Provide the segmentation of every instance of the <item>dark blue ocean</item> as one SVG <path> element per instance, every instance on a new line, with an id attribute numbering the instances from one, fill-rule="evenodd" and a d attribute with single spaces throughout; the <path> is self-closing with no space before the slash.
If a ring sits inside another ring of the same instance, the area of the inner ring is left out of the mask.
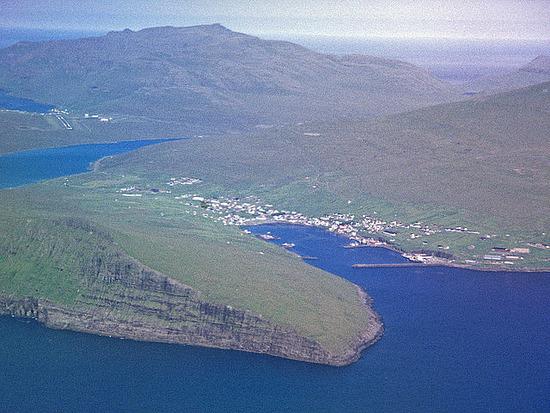
<path id="1" fill-rule="evenodd" d="M 385 320 L 386 332 L 381 341 L 366 351 L 356 364 L 342 368 L 314 365 L 248 353 L 113 339 L 71 332 L 49 330 L 33 322 L 0 317 L 0 387 L 1 411 L 12 412 L 34 411 L 227 412 L 549 412 L 550 402 L 550 274 L 481 272 L 446 268 L 420 268 L 352 269 L 351 264 L 361 262 L 401 262 L 402 258 L 391 251 L 373 248 L 345 249 L 346 239 L 318 229 L 286 225 L 272 225 L 249 228 L 256 233 L 270 232 L 282 238 L 276 243 L 295 242 L 298 254 L 319 257 L 309 263 L 346 278 L 364 287 L 375 300 L 375 307 Z"/>
<path id="2" fill-rule="evenodd" d="M 86 172 L 90 167 L 91 163 L 103 157 L 119 154 L 134 150 L 144 146 L 166 142 L 174 139 L 157 139 L 153 140 L 122 141 L 113 143 L 97 144 L 86 144 L 63 147 L 31 150 L 0 155 L 0 189 L 14 187 L 63 176 Z"/>

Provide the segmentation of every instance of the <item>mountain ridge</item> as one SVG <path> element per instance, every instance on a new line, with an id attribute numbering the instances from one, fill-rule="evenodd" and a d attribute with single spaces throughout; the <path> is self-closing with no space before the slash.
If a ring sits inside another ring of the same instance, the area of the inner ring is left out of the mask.
<path id="1" fill-rule="evenodd" d="M 263 39 L 230 30 L 218 24 L 186 27 L 161 27 L 111 32 L 104 36 L 33 43 L 20 43 L 0 50 L 0 87 L 12 93 L 78 111 L 97 111 L 145 116 L 179 122 L 195 123 L 203 127 L 267 123 L 292 122 L 351 116 L 370 117 L 458 99 L 459 95 L 450 85 L 436 79 L 423 69 L 404 62 L 359 55 L 341 56 L 322 54 L 290 42 Z"/>
<path id="2" fill-rule="evenodd" d="M 546 55 L 539 55 L 533 60 L 519 69 L 521 71 L 540 73 L 550 74 L 550 56 Z"/>

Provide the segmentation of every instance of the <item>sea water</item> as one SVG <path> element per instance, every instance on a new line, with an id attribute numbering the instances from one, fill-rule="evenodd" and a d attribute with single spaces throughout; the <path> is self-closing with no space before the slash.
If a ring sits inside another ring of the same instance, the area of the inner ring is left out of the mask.
<path id="1" fill-rule="evenodd" d="M 0 188 L 10 188 L 54 178 L 80 173 L 88 171 L 92 163 L 104 157 L 123 153 L 138 149 L 142 147 L 169 141 L 174 139 L 156 139 L 152 140 L 144 140 L 124 141 L 112 143 L 86 144 L 62 147 L 30 150 L 0 155 Z"/>
<path id="2" fill-rule="evenodd" d="M 0 109 L 22 111 L 26 112 L 43 113 L 49 112 L 50 110 L 54 109 L 54 106 L 49 104 L 40 103 L 33 100 L 11 95 L 4 91 L 0 89 Z"/>
<path id="3" fill-rule="evenodd" d="M 35 322 L 18 320 L 7 317 L 0 318 L 0 396 L 3 411 L 83 411 L 304 412 L 538 412 L 550 411 L 550 274 L 539 273 L 482 272 L 446 267 L 362 269 L 351 268 L 354 263 L 403 261 L 397 253 L 379 248 L 343 248 L 349 242 L 346 238 L 314 228 L 279 224 L 248 228 L 256 234 L 269 232 L 280 238 L 274 243 L 293 242 L 296 253 L 319 258 L 307 262 L 356 283 L 368 291 L 385 323 L 385 334 L 377 344 L 365 351 L 358 362 L 343 368 L 316 365 L 249 353 L 176 345 L 137 342 L 48 329 Z"/>

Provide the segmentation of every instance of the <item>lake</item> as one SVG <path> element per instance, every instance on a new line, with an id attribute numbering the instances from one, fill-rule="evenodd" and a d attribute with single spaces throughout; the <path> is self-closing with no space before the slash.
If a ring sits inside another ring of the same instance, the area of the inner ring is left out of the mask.
<path id="1" fill-rule="evenodd" d="M 373 262 L 393 263 L 404 261 L 400 254 L 381 248 L 343 248 L 349 242 L 346 238 L 315 228 L 279 224 L 248 227 L 256 235 L 269 232 L 280 238 L 274 243 L 293 242 L 298 255 L 319 257 L 309 263 L 343 277 L 363 287 L 373 297 L 376 309 L 384 319 L 386 330 L 382 340 L 366 351 L 358 362 L 343 368 L 316 365 L 242 352 L 114 339 L 66 331 L 50 330 L 33 321 L 0 316 L 0 411 L 13 412 L 44 411 L 68 411 L 91 412 L 101 411 L 284 412 L 535 412 L 550 411 L 550 273 L 530 273 L 478 272 L 464 269 L 439 267 L 409 268 L 353 269 L 351 264 Z M 22 152 L 0 157 L 4 186 L 30 180 L 19 171 L 32 166 L 34 181 L 86 170 L 90 162 L 101 157 L 131 150 L 160 140 L 79 146 Z M 2 162 L 7 157 L 12 157 L 11 164 Z"/>
<path id="2" fill-rule="evenodd" d="M 156 139 L 152 140 L 141 140 L 99 144 L 86 144 L 63 147 L 31 150 L 0 155 L 0 189 L 20 186 L 37 182 L 43 180 L 85 172 L 89 170 L 90 164 L 104 157 L 123 153 L 138 149 L 145 146 L 169 141 L 175 139 Z"/>

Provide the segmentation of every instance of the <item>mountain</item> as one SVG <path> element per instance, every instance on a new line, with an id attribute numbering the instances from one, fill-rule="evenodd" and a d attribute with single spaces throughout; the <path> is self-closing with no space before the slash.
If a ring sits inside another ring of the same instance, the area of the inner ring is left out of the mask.
<path id="1" fill-rule="evenodd" d="M 541 55 L 525 66 L 519 71 L 522 71 L 532 73 L 538 73 L 543 74 L 550 75 L 550 56 Z"/>
<path id="2" fill-rule="evenodd" d="M 424 70 L 405 62 L 358 55 L 340 56 L 317 53 L 296 44 L 280 41 L 269 41 L 233 31 L 217 24 L 182 28 L 164 27 L 113 32 L 101 37 L 43 42 L 21 42 L 0 51 L 0 87 L 14 94 L 78 111 L 133 115 L 205 126 L 235 126 L 265 123 L 290 122 L 353 116 L 367 117 L 384 113 L 392 113 L 456 99 L 457 95 L 451 86 L 434 78 Z"/>
<path id="3" fill-rule="evenodd" d="M 521 88 L 545 82 L 550 81 L 550 56 L 541 55 L 526 65 L 513 72 L 508 73 L 496 76 L 490 76 L 481 78 L 469 83 L 467 86 L 468 93 L 488 94 L 492 94 Z"/>

